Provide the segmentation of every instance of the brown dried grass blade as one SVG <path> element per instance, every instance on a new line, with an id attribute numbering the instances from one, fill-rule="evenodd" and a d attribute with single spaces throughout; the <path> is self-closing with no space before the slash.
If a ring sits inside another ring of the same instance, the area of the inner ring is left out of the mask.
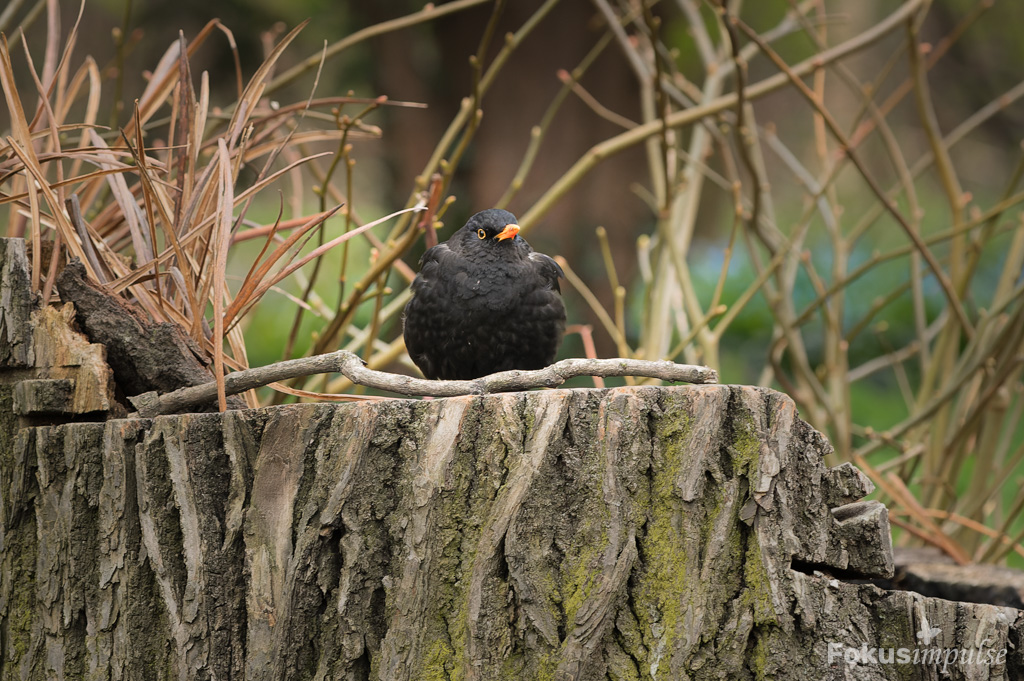
<path id="1" fill-rule="evenodd" d="M 233 56 L 235 69 L 237 94 L 238 99 L 242 98 L 243 88 L 243 78 L 239 52 L 233 32 L 226 26 L 217 21 L 216 27 L 224 34 L 228 41 L 229 48 Z"/>
<path id="2" fill-rule="evenodd" d="M 94 243 L 82 216 L 80 204 L 77 194 L 72 193 L 65 203 L 69 218 L 81 242 L 85 256 L 86 271 L 91 270 L 98 274 L 97 281 L 104 283 L 110 280 L 108 273 L 97 254 Z"/>
<path id="3" fill-rule="evenodd" d="M 296 167 L 313 159 L 330 154 L 330 152 L 323 152 L 299 160 L 290 164 L 250 187 L 235 196 L 236 205 L 257 193 L 278 178 Z M 178 242 L 182 248 L 191 247 L 210 226 L 214 220 L 212 216 L 204 219 L 190 229 Z M 137 282 L 142 278 L 148 275 L 149 266 L 133 271 L 113 284 L 113 291 L 116 293 Z M 207 185 L 212 175 L 211 166 L 206 169 L 196 186 L 201 189 Z M 163 265 L 174 253 L 173 248 L 166 248 L 156 258 Z M 189 220 L 199 211 L 194 199 L 186 209 L 186 215 Z M 315 222 L 305 221 L 305 227 L 315 226 Z M 167 235 L 172 238 L 173 243 L 172 230 L 167 230 Z M 179 257 L 179 262 L 185 262 L 183 257 Z"/>
<path id="4" fill-rule="evenodd" d="M 301 398 L 311 399 L 321 401 L 334 401 L 338 402 L 357 401 L 380 401 L 402 399 L 388 396 L 362 395 L 317 392 L 291 388 L 283 383 L 276 382 L 266 385 L 277 392 Z"/>
<path id="5" fill-rule="evenodd" d="M 30 216 L 32 252 L 31 261 L 31 287 L 33 291 L 39 290 L 40 286 L 41 268 L 41 257 L 42 253 L 41 242 L 41 227 L 42 223 L 40 213 L 38 191 L 30 186 L 28 192 Z"/>
<path id="6" fill-rule="evenodd" d="M 207 23 L 186 47 L 183 36 L 172 44 L 164 54 L 153 72 L 148 85 L 139 101 L 141 123 L 145 124 L 166 101 L 177 84 L 174 75 L 174 69 L 182 55 L 190 59 L 219 24 L 219 20 L 215 19 Z M 134 130 L 129 128 L 128 133 L 134 136 Z"/>
<path id="7" fill-rule="evenodd" d="M 45 284 L 41 284 L 42 272 L 42 235 L 43 222 L 40 209 L 38 192 L 29 183 L 28 190 L 32 251 L 31 285 L 33 290 L 44 289 L 46 295 L 43 300 L 47 300 L 56 275 L 55 260 L 50 270 L 52 276 L 48 276 Z M 40 99 L 38 110 L 47 112 L 48 134 L 41 138 L 46 140 L 48 147 L 53 149 L 58 156 L 60 155 L 59 137 L 45 88 L 38 77 L 27 43 L 23 43 L 27 65 Z M 35 145 L 31 141 L 25 151 L 32 154 L 39 164 Z M 58 180 L 63 180 L 61 163 L 56 163 Z M 32 130 L 32 124 L 28 124 L 28 129 Z M 49 13 L 52 17 L 52 6 Z M 49 46 L 46 53 L 49 57 Z M 48 46 L 53 41 L 48 41 Z"/>
<path id="8" fill-rule="evenodd" d="M 151 252 L 155 252 L 159 244 L 156 232 L 156 217 L 154 211 L 154 203 L 161 211 L 161 224 L 166 225 L 170 224 L 163 193 L 152 181 L 144 152 L 144 143 L 141 126 L 136 124 L 136 147 L 132 146 L 131 142 L 125 137 L 125 143 L 135 159 L 142 195 L 142 200 L 145 210 L 149 241 Z M 151 254 L 149 259 L 153 264 L 153 281 L 157 301 L 162 310 L 164 306 L 164 296 L 162 292 L 158 266 Z M 138 106 L 134 111 L 134 117 L 138 118 Z"/>
<path id="9" fill-rule="evenodd" d="M 53 107 L 54 111 L 61 112 L 66 109 L 65 103 L 67 96 L 67 84 L 70 60 L 73 54 L 85 9 L 85 0 L 80 1 L 78 13 L 66 40 L 57 69 L 53 89 L 55 96 Z"/>
<path id="10" fill-rule="evenodd" d="M 229 330 L 226 337 L 232 353 L 233 362 L 224 361 L 234 368 L 239 369 L 247 369 L 249 366 L 245 344 L 244 336 L 241 327 L 236 326 Z M 251 408 L 257 408 L 259 404 L 258 396 L 255 390 L 249 390 L 244 393 L 247 405 Z"/>
<path id="11" fill-rule="evenodd" d="M 132 192 L 129 188 L 124 174 L 110 174 L 106 179 L 112 195 L 121 212 L 129 231 L 136 261 L 141 263 L 151 261 L 153 257 L 152 249 L 148 239 L 148 235 L 144 229 L 145 219 Z M 97 154 L 101 168 L 109 168 L 118 161 L 116 157 L 104 151 L 110 149 L 105 141 L 94 131 L 90 131 L 91 140 L 94 146 L 101 151 Z"/>
<path id="12" fill-rule="evenodd" d="M 42 75 L 42 80 L 50 86 L 54 82 L 60 50 L 59 44 L 60 34 L 60 8 L 57 0 L 47 0 L 47 21 L 46 42 L 44 52 L 44 61 Z M 44 109 L 42 100 L 39 109 Z"/>
<path id="13" fill-rule="evenodd" d="M 190 184 L 194 176 L 193 170 L 190 140 L 195 105 L 188 65 L 185 55 L 187 50 L 183 34 L 179 32 L 178 84 L 172 91 L 171 102 L 171 116 L 168 138 L 172 145 L 168 151 L 167 162 L 169 168 L 176 168 L 176 189 L 174 207 L 174 219 L 171 230 L 176 234 L 182 233 L 183 207 L 189 199 L 191 190 Z M 177 147 L 172 143 L 177 139 Z"/>
<path id="14" fill-rule="evenodd" d="M 336 246 L 378 225 L 402 214 L 410 212 L 415 212 L 425 209 L 421 203 L 409 208 L 400 210 L 351 230 L 320 246 L 299 260 L 287 266 L 267 282 L 263 282 L 258 289 L 257 299 L 271 286 L 275 285 L 309 262 L 321 256 Z M 340 206 L 333 210 L 340 210 Z"/>
<path id="15" fill-rule="evenodd" d="M 58 157 L 62 157 L 58 124 L 50 104 L 47 88 L 39 78 L 36 72 L 27 44 L 23 44 L 27 64 L 40 100 L 38 106 L 39 110 L 45 113 L 46 123 L 46 131 L 48 135 L 44 133 L 40 138 L 46 141 L 45 149 L 50 151 Z M 64 180 L 63 165 L 59 162 L 52 165 L 56 170 L 58 184 Z M 63 191 L 58 189 L 58 198 L 63 201 Z M 49 88 L 52 89 L 52 82 Z"/>
<path id="16" fill-rule="evenodd" d="M 223 307 L 228 295 L 226 283 L 227 255 L 229 249 L 232 224 L 233 194 L 233 181 L 230 170 L 230 158 L 225 141 L 221 137 L 218 141 L 219 191 L 217 228 L 214 241 L 214 259 L 212 277 L 213 286 L 212 297 L 214 319 L 213 340 L 214 373 L 217 382 L 218 404 L 220 411 L 226 411 L 226 392 L 224 380 L 224 320 Z"/>
<path id="17" fill-rule="evenodd" d="M 11 136 L 7 139 L 11 152 L 14 153 L 15 140 L 24 148 L 31 148 L 32 137 L 15 81 L 7 39 L 4 35 L 0 33 L 0 89 L 2 89 L 11 121 Z M 8 236 L 19 237 L 24 234 L 24 221 L 18 216 L 17 211 L 12 211 L 12 218 L 8 227 Z M 29 183 L 26 175 L 26 188 Z"/>
<path id="18" fill-rule="evenodd" d="M 274 48 L 251 78 L 237 104 L 228 127 L 228 137 L 233 147 L 239 138 L 243 127 L 255 109 L 267 86 L 269 77 L 277 61 L 287 47 L 309 22 L 308 18 L 290 31 Z"/>
<path id="19" fill-rule="evenodd" d="M 49 185 L 31 147 L 25 150 L 9 136 L 7 140 L 13 152 L 23 163 L 27 172 L 37 184 L 38 191 L 42 194 L 48 206 L 50 206 L 56 227 L 59 231 L 75 257 L 79 257 L 86 265 L 87 270 L 91 269 L 81 245 L 76 239 L 74 229 L 61 207 L 56 195 Z M 33 228 L 37 232 L 41 227 L 41 223 L 35 222 Z M 89 272 L 90 276 L 96 278 L 95 272 Z M 39 238 L 34 234 L 33 239 Z"/>
<path id="20" fill-rule="evenodd" d="M 240 316 L 240 312 L 244 307 L 251 306 L 265 291 L 263 284 L 272 267 L 298 243 L 306 233 L 312 229 L 321 225 L 342 208 L 339 206 L 335 208 L 315 216 L 299 228 L 278 247 L 271 252 L 270 256 L 245 278 L 240 289 L 225 314 L 225 323 L 228 327 Z M 274 237 L 272 232 L 268 237 L 268 242 Z"/>

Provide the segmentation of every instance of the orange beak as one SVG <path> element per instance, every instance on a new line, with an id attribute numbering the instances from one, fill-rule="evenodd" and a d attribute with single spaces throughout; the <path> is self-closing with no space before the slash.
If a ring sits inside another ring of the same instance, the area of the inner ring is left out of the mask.
<path id="1" fill-rule="evenodd" d="M 498 240 L 504 240 L 514 238 L 520 230 L 520 226 L 516 224 L 509 224 L 504 227 L 503 231 L 496 235 L 494 238 Z"/>

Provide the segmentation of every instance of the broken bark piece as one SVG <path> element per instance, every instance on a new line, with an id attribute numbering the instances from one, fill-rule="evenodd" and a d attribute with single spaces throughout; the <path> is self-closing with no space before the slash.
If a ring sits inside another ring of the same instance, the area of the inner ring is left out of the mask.
<path id="1" fill-rule="evenodd" d="M 845 569 L 864 576 L 887 577 L 893 574 L 893 557 L 890 542 L 890 528 L 887 509 L 880 502 L 871 500 L 855 502 L 832 509 L 833 515 L 837 522 L 836 533 L 847 557 Z"/>
<path id="2" fill-rule="evenodd" d="M 60 307 L 46 306 L 32 312 L 31 319 L 33 334 L 33 362 L 42 380 L 50 380 L 56 382 L 48 388 L 45 384 L 27 385 L 22 388 L 22 394 L 37 404 L 30 410 L 42 413 L 75 415 L 114 411 L 114 416 L 124 415 L 124 410 L 117 404 L 113 374 L 107 362 L 106 350 L 103 345 L 91 342 L 71 326 L 75 315 L 74 305 L 68 303 Z M 58 386 L 64 381 L 72 382 L 62 408 L 59 401 L 62 389 Z M 26 401 L 25 408 L 30 408 L 30 402 Z"/>
<path id="3" fill-rule="evenodd" d="M 73 328 L 74 308 L 70 303 L 60 306 L 40 305 L 39 297 L 29 290 L 29 274 L 25 240 L 0 238 L 0 382 L 11 401 L 11 410 L 23 424 L 83 417 L 104 420 L 108 414 L 122 415 L 126 413 L 117 403 L 111 369 L 107 366 L 104 346 L 89 342 L 85 336 Z"/>
<path id="4" fill-rule="evenodd" d="M 63 270 L 57 280 L 61 300 L 74 303 L 78 322 L 90 340 L 107 347 L 107 361 L 112 368 L 117 385 L 128 397 L 151 391 L 165 393 L 184 387 L 199 385 L 211 381 L 213 376 L 191 340 L 177 324 L 152 322 L 132 305 L 109 293 L 86 278 L 84 265 L 73 259 Z M 228 401 L 231 408 L 245 408 L 245 403 L 236 397 Z"/>
<path id="5" fill-rule="evenodd" d="M 13 401 L 14 412 L 20 416 L 39 414 L 72 413 L 72 407 L 75 383 L 70 379 L 27 379 L 14 384 Z"/>
<path id="6" fill-rule="evenodd" d="M 824 501 L 829 507 L 833 508 L 857 501 L 873 491 L 875 487 L 868 477 L 851 463 L 847 462 L 826 470 L 824 474 L 826 495 Z"/>

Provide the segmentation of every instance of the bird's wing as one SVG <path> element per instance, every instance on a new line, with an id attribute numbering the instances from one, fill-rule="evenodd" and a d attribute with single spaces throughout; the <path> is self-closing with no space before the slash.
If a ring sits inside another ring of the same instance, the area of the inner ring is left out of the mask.
<path id="1" fill-rule="evenodd" d="M 428 264 L 439 261 L 451 252 L 450 249 L 446 243 L 441 243 L 426 250 L 420 259 L 419 264 L 421 269 Z"/>
<path id="2" fill-rule="evenodd" d="M 436 277 L 436 272 L 441 263 L 455 256 L 446 243 L 442 243 L 428 249 L 423 255 L 419 261 L 420 271 L 413 283 L 413 288 L 414 292 L 423 285 Z"/>
<path id="3" fill-rule="evenodd" d="M 541 277 L 549 287 L 556 291 L 560 292 L 560 288 L 558 279 L 565 276 L 563 270 L 554 259 L 544 254 L 535 252 L 529 254 L 529 259 L 533 265 L 535 270 Z"/>

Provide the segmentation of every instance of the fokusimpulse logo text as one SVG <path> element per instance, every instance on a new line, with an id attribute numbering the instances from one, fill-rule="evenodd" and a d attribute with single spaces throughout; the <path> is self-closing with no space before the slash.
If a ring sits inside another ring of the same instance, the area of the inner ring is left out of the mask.
<path id="1" fill-rule="evenodd" d="M 967 649 L 932 647 L 931 643 L 941 634 L 941 629 L 926 625 L 916 635 L 921 644 L 916 648 L 872 647 L 865 643 L 855 647 L 836 642 L 828 642 L 828 665 L 844 663 L 850 666 L 877 665 L 921 665 L 939 668 L 943 674 L 948 673 L 950 667 L 980 666 L 989 667 L 1006 664 L 1007 649 L 994 649 L 991 639 L 985 639 L 979 643 L 978 647 Z"/>

